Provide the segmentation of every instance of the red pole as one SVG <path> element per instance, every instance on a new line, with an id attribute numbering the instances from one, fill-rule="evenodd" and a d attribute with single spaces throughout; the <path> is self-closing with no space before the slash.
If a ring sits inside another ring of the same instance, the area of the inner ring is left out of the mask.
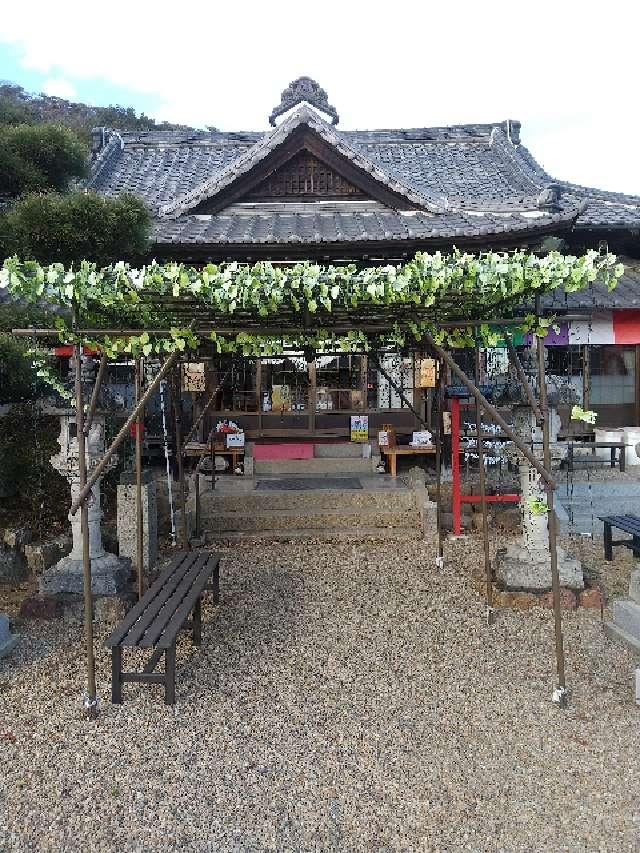
<path id="1" fill-rule="evenodd" d="M 451 434 L 452 456 L 452 504 L 453 526 L 453 535 L 461 535 L 461 493 L 460 470 L 460 399 L 453 397 L 451 400 Z"/>

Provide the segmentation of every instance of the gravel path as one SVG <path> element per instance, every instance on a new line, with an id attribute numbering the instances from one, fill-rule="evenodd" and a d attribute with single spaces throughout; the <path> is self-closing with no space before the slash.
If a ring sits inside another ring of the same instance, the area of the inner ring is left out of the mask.
<path id="1" fill-rule="evenodd" d="M 597 612 L 569 613 L 564 623 L 572 701 L 567 712 L 559 711 L 549 700 L 554 683 L 552 619 L 549 611 L 504 612 L 490 629 L 477 591 L 480 542 L 448 544 L 446 571 L 436 575 L 430 550 L 416 543 L 385 545 L 272 545 L 225 552 L 221 581 L 223 604 L 217 613 L 206 606 L 203 647 L 193 651 L 186 639 L 178 648 L 178 703 L 173 710 L 162 705 L 161 689 L 125 685 L 125 705 L 109 705 L 109 662 L 99 645 L 98 666 L 102 714 L 97 724 L 80 718 L 78 695 L 83 683 L 83 652 L 78 630 L 57 622 L 23 624 L 20 650 L 0 665 L 0 851 L 14 851 L 502 851 L 640 851 L 640 711 L 633 702 L 631 657 L 602 636 Z"/>

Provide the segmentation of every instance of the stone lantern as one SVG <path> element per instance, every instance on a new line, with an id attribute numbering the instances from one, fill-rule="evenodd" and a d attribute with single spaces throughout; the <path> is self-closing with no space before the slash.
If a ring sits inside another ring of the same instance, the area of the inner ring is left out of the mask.
<path id="1" fill-rule="evenodd" d="M 105 551 L 102 541 L 101 526 L 102 512 L 100 504 L 100 489 L 102 476 L 96 482 L 88 498 L 88 515 L 89 545 L 91 564 L 92 590 L 94 595 L 116 595 L 124 588 L 131 572 L 130 560 L 118 557 Z M 74 516 L 69 514 L 73 544 L 71 553 L 45 572 L 40 579 L 40 592 L 49 594 L 66 593 L 82 594 L 83 588 L 83 544 L 81 514 L 79 509 Z M 79 454 L 76 414 L 75 409 L 57 409 L 60 419 L 59 452 L 50 459 L 51 465 L 69 482 L 72 503 L 80 493 Z M 87 478 L 91 475 L 105 452 L 105 414 L 97 410 L 94 416 L 85 443 Z M 118 456 L 113 456 L 105 472 L 116 466 Z"/>
<path id="2" fill-rule="evenodd" d="M 520 510 L 522 521 L 522 535 L 519 540 L 498 552 L 496 562 L 496 580 L 506 589 L 540 591 L 551 589 L 551 562 L 549 542 L 548 513 L 543 510 L 536 512 L 535 508 L 536 502 L 541 509 L 547 502 L 547 494 L 544 482 L 537 471 L 519 451 L 514 451 L 517 460 L 521 486 Z M 533 454 L 542 460 L 542 432 L 536 423 L 535 416 L 528 405 L 515 405 L 514 410 L 514 430 L 524 443 L 533 447 Z M 566 553 L 562 548 L 557 547 L 558 568 L 561 585 L 572 589 L 584 589 L 583 573 L 580 562 Z"/>

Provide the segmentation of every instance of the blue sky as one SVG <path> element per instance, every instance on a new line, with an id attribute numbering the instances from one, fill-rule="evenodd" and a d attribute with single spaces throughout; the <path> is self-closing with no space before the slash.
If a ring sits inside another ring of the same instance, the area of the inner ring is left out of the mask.
<path id="1" fill-rule="evenodd" d="M 394 4 L 377 0 L 324 0 L 320 7 L 289 0 L 268 3 L 246 0 L 240 5 L 197 0 L 182 5 L 166 0 L 110 0 L 107 14 L 100 14 L 84 0 L 24 0 L 6 5 L 0 17 L 0 78 L 16 82 L 33 92 L 44 91 L 98 105 L 118 103 L 161 119 L 228 130 L 267 129 L 267 117 L 287 83 L 305 73 L 323 85 L 340 115 L 342 128 L 412 127 L 516 118 L 522 121 L 522 139 L 545 168 L 556 177 L 602 188 L 640 194 L 640 170 L 637 153 L 640 117 L 636 102 L 640 5 L 636 0 L 608 0 L 606 7 L 594 0 L 537 0 L 533 5 L 504 0 L 458 0 L 444 5 L 415 0 Z"/>

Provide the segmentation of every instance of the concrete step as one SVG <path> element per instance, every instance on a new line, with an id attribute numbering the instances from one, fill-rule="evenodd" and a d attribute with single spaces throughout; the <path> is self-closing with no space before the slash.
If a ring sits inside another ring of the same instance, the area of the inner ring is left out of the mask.
<path id="1" fill-rule="evenodd" d="M 362 459 L 362 445 L 355 443 L 340 443 L 330 444 L 314 444 L 314 458 L 321 458 Z"/>
<path id="2" fill-rule="evenodd" d="M 300 511 L 329 509 L 334 510 L 375 509 L 379 511 L 392 510 L 411 510 L 417 506 L 417 493 L 410 490 L 391 489 L 369 490 L 319 490 L 295 490 L 253 491 L 240 494 L 219 495 L 210 491 L 201 493 L 201 512 L 207 516 L 216 513 L 238 513 L 247 514 L 258 511 L 296 509 Z"/>
<path id="3" fill-rule="evenodd" d="M 288 510 L 266 510 L 243 513 L 236 512 L 212 514 L 201 517 L 202 529 L 206 532 L 247 531 L 261 531 L 270 532 L 304 528 L 317 530 L 365 527 L 370 529 L 383 528 L 419 528 L 421 524 L 421 516 L 416 510 L 386 511 L 357 509 L 349 511 L 330 511 L 326 509 L 317 511 L 297 508 Z"/>
<path id="4" fill-rule="evenodd" d="M 241 531 L 205 531 L 204 536 L 206 544 L 212 544 L 224 542 L 297 541 L 307 541 L 312 540 L 325 542 L 348 541 L 359 543 L 370 540 L 381 541 L 415 541 L 423 538 L 423 532 L 416 528 L 355 527 L 347 528 L 318 529 L 314 528 L 293 528 L 289 530 Z"/>
<path id="5" fill-rule="evenodd" d="M 375 472 L 375 467 L 378 458 L 366 460 L 361 458 L 313 458 L 300 460 L 254 460 L 254 472 L 255 476 L 266 475 L 282 475 L 295 474 L 318 475 L 326 474 L 331 475 L 339 474 L 370 475 Z"/>
<path id="6" fill-rule="evenodd" d="M 616 600 L 613 602 L 612 619 L 613 624 L 640 643 L 640 605 L 633 601 L 624 599 L 626 600 Z"/>
<path id="7" fill-rule="evenodd" d="M 611 622 L 606 622 L 604 625 L 604 631 L 612 640 L 627 646 L 635 654 L 640 655 L 640 640 L 617 625 Z"/>

